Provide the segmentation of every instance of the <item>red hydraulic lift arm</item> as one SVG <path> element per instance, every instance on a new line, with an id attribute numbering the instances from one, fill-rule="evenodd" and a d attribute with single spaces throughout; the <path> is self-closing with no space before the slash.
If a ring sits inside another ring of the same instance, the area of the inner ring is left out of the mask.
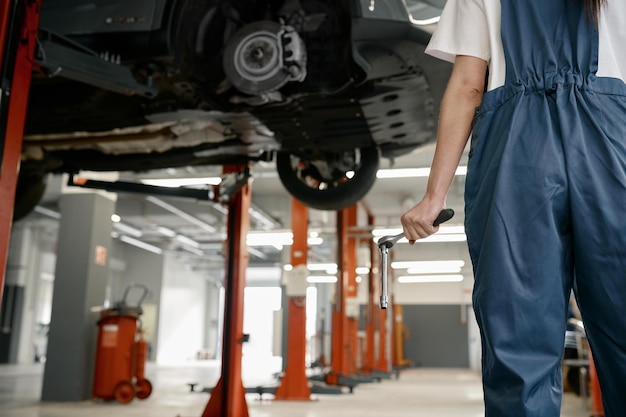
<path id="1" fill-rule="evenodd" d="M 1 304 L 12 220 L 23 135 L 31 77 L 32 66 L 40 11 L 40 1 L 34 0 L 13 1 L 3 0 L 0 4 L 0 70 L 1 74 L 0 85 L 0 152 L 1 156 L 0 165 L 0 302 Z"/>
<path id="2" fill-rule="evenodd" d="M 249 184 L 243 187 L 228 203 L 228 229 L 226 263 L 224 329 L 222 355 L 222 374 L 216 386 L 212 391 L 209 401 L 204 410 L 202 417 L 249 417 L 242 378 L 242 344 L 245 340 L 243 329 L 244 293 L 246 282 L 246 269 L 248 265 L 248 257 L 246 239 L 250 224 L 249 211 L 251 204 L 251 189 Z M 242 171 L 242 166 L 225 166 L 223 170 L 225 174 Z"/>
<path id="3" fill-rule="evenodd" d="M 310 400 L 311 392 L 306 374 L 306 293 L 288 297 L 288 325 L 287 334 L 288 342 L 287 363 L 284 375 L 275 393 L 275 400 Z M 308 208 L 297 200 L 292 199 L 291 212 L 291 219 L 293 235 L 293 244 L 291 248 L 291 264 L 294 270 L 299 267 L 301 271 L 306 272 L 307 256 Z M 304 291 L 306 291 L 306 274 L 300 278 L 304 278 Z M 287 286 L 291 285 L 288 281 Z"/>

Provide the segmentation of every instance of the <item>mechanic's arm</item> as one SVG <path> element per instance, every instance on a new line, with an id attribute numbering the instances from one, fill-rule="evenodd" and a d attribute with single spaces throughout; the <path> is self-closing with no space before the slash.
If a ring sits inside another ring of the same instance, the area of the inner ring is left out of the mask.
<path id="1" fill-rule="evenodd" d="M 401 218 L 405 236 L 412 243 L 417 239 L 426 237 L 436 232 L 439 228 L 433 226 L 433 222 L 445 205 L 446 196 L 453 179 L 471 131 L 471 125 L 476 109 L 480 105 L 484 91 L 487 63 L 481 59 L 469 56 L 457 56 L 455 62 L 452 73 L 442 99 L 436 145 L 426 191 L 421 201 L 415 206 L 405 213 Z"/>

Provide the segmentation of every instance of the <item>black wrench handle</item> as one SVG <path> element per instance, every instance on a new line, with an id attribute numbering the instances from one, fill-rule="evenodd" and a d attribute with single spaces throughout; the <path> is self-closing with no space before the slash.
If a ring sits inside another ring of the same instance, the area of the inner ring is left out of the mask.
<path id="1" fill-rule="evenodd" d="M 433 224 L 435 227 L 440 225 L 440 224 L 445 222 L 451 219 L 454 215 L 454 210 L 450 208 L 449 208 L 441 210 L 441 211 L 435 220 Z"/>

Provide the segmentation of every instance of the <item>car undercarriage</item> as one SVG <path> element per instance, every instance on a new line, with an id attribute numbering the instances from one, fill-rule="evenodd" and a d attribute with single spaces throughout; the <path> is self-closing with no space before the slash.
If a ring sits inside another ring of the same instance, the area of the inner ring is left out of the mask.
<path id="1" fill-rule="evenodd" d="M 279 177 L 289 193 L 310 207 L 326 210 L 342 209 L 361 199 L 373 185 L 380 159 L 401 156 L 434 139 L 439 101 L 450 68 L 422 54 L 434 25 L 427 20 L 417 24 L 404 0 L 371 1 L 357 0 L 309 0 L 251 1 L 195 0 L 111 1 L 50 0 L 43 3 L 39 39 L 29 101 L 15 217 L 21 217 L 33 207 L 44 188 L 47 173 L 76 173 L 82 170 L 101 171 L 147 171 L 161 168 L 201 165 L 250 164 L 260 161 L 275 161 Z M 441 10 L 427 2 L 412 2 L 425 8 L 423 13 L 435 14 Z"/>

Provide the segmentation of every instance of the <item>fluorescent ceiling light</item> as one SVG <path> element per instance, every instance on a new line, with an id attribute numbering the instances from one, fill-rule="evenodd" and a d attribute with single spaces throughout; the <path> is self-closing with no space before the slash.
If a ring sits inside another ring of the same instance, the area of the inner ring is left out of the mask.
<path id="1" fill-rule="evenodd" d="M 35 206 L 34 211 L 38 213 L 58 220 L 62 217 L 60 213 L 41 206 Z"/>
<path id="2" fill-rule="evenodd" d="M 424 168 L 409 168 L 387 169 L 379 169 L 377 172 L 377 178 L 405 178 L 424 177 L 428 177 L 430 173 L 430 167 L 426 167 Z M 460 176 L 465 176 L 467 172 L 467 166 L 458 166 L 455 172 L 455 175 Z"/>
<path id="3" fill-rule="evenodd" d="M 463 242 L 467 240 L 463 226 L 447 226 L 441 225 L 438 232 L 426 238 L 417 240 L 417 243 L 448 242 Z M 377 242 L 381 236 L 394 236 L 403 232 L 402 228 L 377 229 L 373 230 L 374 241 Z M 397 243 L 408 243 L 407 238 L 401 238 Z"/>
<path id="4" fill-rule="evenodd" d="M 257 258 L 265 260 L 267 258 L 264 253 L 258 250 L 251 247 L 248 247 L 247 249 L 248 253 L 252 255 L 257 257 Z"/>
<path id="5" fill-rule="evenodd" d="M 307 240 L 308 245 L 320 245 L 323 243 L 323 239 L 320 237 L 309 237 Z"/>
<path id="6" fill-rule="evenodd" d="M 408 274 L 421 274 L 444 273 L 457 273 L 461 272 L 461 268 L 466 264 L 463 260 L 444 260 L 440 261 L 398 261 L 390 263 L 393 269 L 407 269 Z"/>
<path id="7" fill-rule="evenodd" d="M 111 216 L 111 220 L 115 223 L 119 223 L 121 221 L 121 217 L 120 216 L 116 214 L 112 214 Z"/>
<path id="8" fill-rule="evenodd" d="M 222 180 L 220 177 L 204 177 L 200 178 L 181 178 L 159 179 L 141 179 L 140 182 L 144 184 L 149 185 L 174 188 L 172 187 L 178 187 L 198 185 L 219 185 Z"/>
<path id="9" fill-rule="evenodd" d="M 202 257 L 205 255 L 203 251 L 200 249 L 188 246 L 182 246 L 182 249 L 186 251 L 196 255 Z"/>
<path id="10" fill-rule="evenodd" d="M 445 274 L 460 273 L 462 269 L 462 266 L 447 266 L 441 265 L 443 266 L 433 266 L 422 268 L 423 267 L 408 268 L 406 272 L 409 274 Z"/>
<path id="11" fill-rule="evenodd" d="M 128 236 L 122 235 L 120 238 L 120 240 L 126 243 L 145 250 L 157 254 L 162 254 L 162 249 L 158 247 L 139 240 Z"/>
<path id="12" fill-rule="evenodd" d="M 337 274 L 338 270 L 337 264 L 333 263 L 312 263 L 307 265 L 307 269 L 310 271 L 325 271 L 328 275 L 333 275 Z M 368 274 L 370 269 L 366 267 L 356 267 L 356 274 Z M 293 270 L 293 266 L 291 264 L 287 264 L 283 266 L 284 271 L 289 271 Z"/>
<path id="13" fill-rule="evenodd" d="M 432 283 L 455 282 L 459 282 L 463 281 L 463 275 L 411 275 L 407 276 L 402 276 L 398 277 L 398 283 Z"/>
<path id="14" fill-rule="evenodd" d="M 247 234 L 246 241 L 247 246 L 273 246 L 280 250 L 284 246 L 289 246 L 293 245 L 293 232 L 253 232 Z M 314 238 L 310 237 L 307 240 L 308 245 L 319 245 L 323 243 L 323 239 L 318 237 Z"/>
<path id="15" fill-rule="evenodd" d="M 335 283 L 337 282 L 337 278 L 336 276 L 332 276 L 328 275 L 330 276 L 308 276 L 307 278 L 307 282 L 312 283 Z"/>
<path id="16" fill-rule="evenodd" d="M 185 245 L 192 246 L 190 247 L 196 248 L 200 248 L 200 244 L 196 241 L 188 237 L 178 234 L 175 238 L 175 240 Z"/>
<path id="17" fill-rule="evenodd" d="M 258 233 L 248 233 L 246 238 L 246 242 L 248 246 L 265 246 L 288 245 L 293 245 L 293 234 L 290 232 L 260 232 Z"/>
<path id="18" fill-rule="evenodd" d="M 146 200 L 160 207 L 169 212 L 174 214 L 191 223 L 211 233 L 217 232 L 215 228 L 209 224 L 201 220 L 166 202 L 158 198 L 151 196 L 147 196 Z"/>
<path id="19" fill-rule="evenodd" d="M 372 233 L 374 237 L 390 236 L 394 236 L 403 232 L 403 228 L 381 228 L 377 229 L 374 229 Z M 464 234 L 465 232 L 464 226 L 457 226 L 441 225 L 437 233 L 438 234 Z"/>
<path id="20" fill-rule="evenodd" d="M 421 239 L 415 242 L 422 243 L 447 242 L 463 242 L 467 240 L 466 234 L 442 234 L 436 233 L 426 238 Z M 409 243 L 407 239 L 403 239 L 405 243 Z"/>
<path id="21" fill-rule="evenodd" d="M 171 238 L 175 237 L 177 234 L 176 232 L 170 229 L 165 227 L 159 226 L 158 228 L 157 226 L 157 231 L 163 235 Z"/>
<path id="22" fill-rule="evenodd" d="M 308 264 L 307 266 L 308 270 L 313 271 L 325 271 L 329 274 L 336 274 L 338 270 L 338 268 L 337 264 L 333 263 L 318 263 L 314 264 Z"/>
<path id="23" fill-rule="evenodd" d="M 131 235 L 135 237 L 141 237 L 142 235 L 142 231 L 136 228 L 120 222 L 116 222 L 118 223 L 113 223 L 113 227 L 117 230 L 124 233 Z"/>
<path id="24" fill-rule="evenodd" d="M 261 210 L 253 206 L 249 207 L 249 213 L 251 217 L 263 225 L 266 230 L 270 229 L 274 229 L 279 227 L 282 225 L 278 221 L 272 218 L 267 214 Z"/>
<path id="25" fill-rule="evenodd" d="M 462 267 L 466 263 L 462 260 L 442 260 L 440 261 L 395 261 L 391 263 L 391 267 L 395 269 L 420 268 L 438 267 L 442 266 L 451 267 Z"/>

